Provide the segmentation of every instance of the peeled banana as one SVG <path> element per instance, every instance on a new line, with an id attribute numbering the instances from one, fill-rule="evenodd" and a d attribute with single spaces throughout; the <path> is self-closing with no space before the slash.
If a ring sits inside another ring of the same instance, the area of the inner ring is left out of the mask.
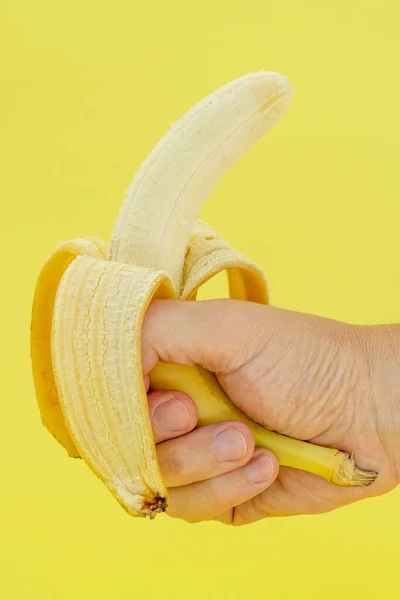
<path id="1" fill-rule="evenodd" d="M 174 124 L 150 154 L 132 181 L 115 224 L 110 244 L 94 238 L 77 239 L 60 244 L 52 253 L 39 275 L 33 303 L 31 330 L 31 356 L 36 395 L 43 423 L 72 457 L 81 457 L 106 486 L 126 511 L 132 515 L 153 517 L 167 508 L 168 495 L 158 463 L 149 415 L 141 361 L 141 328 L 146 309 L 155 298 L 195 300 L 199 287 L 219 272 L 226 270 L 231 298 L 268 304 L 268 289 L 263 271 L 230 247 L 209 225 L 198 219 L 202 204 L 220 178 L 239 157 L 271 128 L 286 109 L 291 99 L 292 88 L 286 77 L 274 72 L 258 72 L 233 81 L 205 98 Z M 338 485 L 368 485 L 377 474 L 359 470 L 347 454 L 289 438 L 267 430 L 251 421 L 229 401 L 214 375 L 201 368 L 159 363 L 150 375 L 152 389 L 179 389 L 190 394 L 199 407 L 199 425 L 239 418 L 252 428 L 257 445 L 271 448 L 283 464 L 315 473 Z"/>

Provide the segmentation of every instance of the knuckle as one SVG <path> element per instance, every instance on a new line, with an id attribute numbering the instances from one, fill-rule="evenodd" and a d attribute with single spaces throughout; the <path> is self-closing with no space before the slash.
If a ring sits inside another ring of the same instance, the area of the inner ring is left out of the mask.
<path id="1" fill-rule="evenodd" d="M 211 507 L 214 506 L 218 507 L 221 503 L 221 493 L 219 483 L 217 479 L 213 478 L 208 480 L 204 491 L 206 504 Z M 225 492 L 226 494 L 226 489 Z"/>
<path id="2" fill-rule="evenodd" d="M 232 525 L 233 523 L 234 514 L 235 508 L 233 508 L 225 511 L 216 515 L 207 520 L 219 522 L 223 525 Z"/>
<path id="3" fill-rule="evenodd" d="M 238 511 L 238 507 L 235 507 L 233 510 L 232 518 L 231 522 L 232 526 L 237 527 L 239 527 L 249 523 L 249 521 L 248 520 L 243 518 L 243 511 L 239 510 Z"/>
<path id="4" fill-rule="evenodd" d="M 186 478 L 190 475 L 193 468 L 193 461 L 191 458 L 191 453 L 187 451 L 183 445 L 178 440 L 175 442 L 171 442 L 171 450 L 169 454 L 169 469 L 173 476 L 182 479 Z"/>
<path id="5" fill-rule="evenodd" d="M 232 523 L 233 526 L 238 527 L 245 525 L 247 525 L 259 520 L 270 516 L 267 510 L 265 502 L 262 502 L 262 493 L 253 498 L 247 501 L 243 504 L 237 507 L 234 512 Z"/>

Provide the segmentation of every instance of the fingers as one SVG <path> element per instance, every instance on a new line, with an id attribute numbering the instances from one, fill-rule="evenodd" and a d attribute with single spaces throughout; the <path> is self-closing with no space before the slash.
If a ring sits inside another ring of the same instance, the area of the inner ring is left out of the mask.
<path id="1" fill-rule="evenodd" d="M 268 308 L 254 303 L 231 300 L 214 300 L 202 302 L 196 302 L 160 300 L 151 304 L 147 311 L 143 326 L 142 358 L 144 373 L 148 374 L 158 361 L 186 364 L 199 364 L 212 371 L 222 373 L 234 371 L 259 351 L 263 340 L 261 325 L 268 316 Z"/>
<path id="2" fill-rule="evenodd" d="M 287 467 L 281 467 L 278 478 L 272 487 L 263 491 L 258 495 L 236 507 L 234 512 L 231 516 L 231 523 L 235 525 L 242 525 L 254 522 L 262 518 L 306 514 L 315 514 L 328 512 L 368 496 L 367 488 L 347 488 L 339 487 L 327 482 L 321 477 L 310 473 Z M 215 519 L 227 523 L 227 514 L 221 514 Z"/>
<path id="3" fill-rule="evenodd" d="M 243 423 L 236 421 L 231 421 L 202 427 L 189 434 L 174 440 L 167 441 L 157 446 L 158 461 L 167 487 L 173 487 L 182 486 L 214 477 L 241 467 L 249 461 L 254 451 L 254 438 L 249 428 Z"/>
<path id="4" fill-rule="evenodd" d="M 213 478 L 181 487 L 169 489 L 169 501 L 167 513 L 171 516 L 183 519 L 192 523 L 210 519 L 222 513 L 229 514 L 227 511 L 237 505 L 246 502 L 270 486 L 276 478 L 279 469 L 276 457 L 269 451 L 262 449 L 257 449 L 252 458 L 247 464 L 240 468 Z"/>
<path id="5" fill-rule="evenodd" d="M 170 495 L 168 513 L 173 516 L 192 522 L 216 518 L 227 523 L 232 521 L 234 515 L 233 508 L 238 505 L 247 506 L 250 500 L 270 486 L 278 474 L 278 461 L 270 451 L 258 449 L 254 452 L 254 439 L 249 427 L 238 421 L 230 421 L 195 429 L 197 422 L 197 408 L 192 399 L 185 394 L 175 391 L 155 391 L 148 395 L 149 409 L 157 450 L 158 460 Z"/>
<path id="6" fill-rule="evenodd" d="M 197 421 L 197 409 L 196 405 L 192 399 L 184 393 L 177 391 L 155 391 L 148 394 L 149 412 L 156 444 L 185 434 L 191 431 L 196 427 Z"/>

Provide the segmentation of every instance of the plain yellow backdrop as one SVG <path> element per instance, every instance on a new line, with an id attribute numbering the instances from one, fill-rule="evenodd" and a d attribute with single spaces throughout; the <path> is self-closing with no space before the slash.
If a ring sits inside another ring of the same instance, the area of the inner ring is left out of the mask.
<path id="1" fill-rule="evenodd" d="M 358 323 L 400 321 L 400 215 L 398 166 L 400 153 L 399 4 L 394 0 L 278 1 L 260 0 L 191 2 L 187 1 L 4 0 L 0 1 L 0 133 L 1 352 L 0 449 L 0 600 L 246 599 L 253 597 L 285 599 L 394 599 L 400 597 L 398 566 L 400 527 L 400 492 L 321 516 L 267 520 L 238 530 L 211 523 L 191 525 L 163 516 L 152 522 L 130 519 L 81 461 L 72 461 L 41 426 L 33 392 L 29 356 L 30 305 L 37 273 L 49 252 L 60 240 L 92 234 L 107 239 L 127 186 L 146 155 L 171 124 L 206 94 L 235 78 L 258 69 L 277 70 L 289 76 L 295 90 L 292 106 L 276 127 L 228 172 L 207 201 L 201 214 L 237 248 L 265 268 L 275 305 Z"/>

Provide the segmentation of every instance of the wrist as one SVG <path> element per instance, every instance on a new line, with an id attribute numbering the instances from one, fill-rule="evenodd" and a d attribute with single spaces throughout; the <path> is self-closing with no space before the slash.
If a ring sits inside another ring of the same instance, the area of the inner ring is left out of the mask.
<path id="1" fill-rule="evenodd" d="M 396 484 L 400 484 L 400 352 L 400 325 L 376 325 L 364 327 L 364 344 L 368 367 L 368 377 L 370 384 L 370 397 L 377 433 L 386 454 L 389 468 Z"/>

